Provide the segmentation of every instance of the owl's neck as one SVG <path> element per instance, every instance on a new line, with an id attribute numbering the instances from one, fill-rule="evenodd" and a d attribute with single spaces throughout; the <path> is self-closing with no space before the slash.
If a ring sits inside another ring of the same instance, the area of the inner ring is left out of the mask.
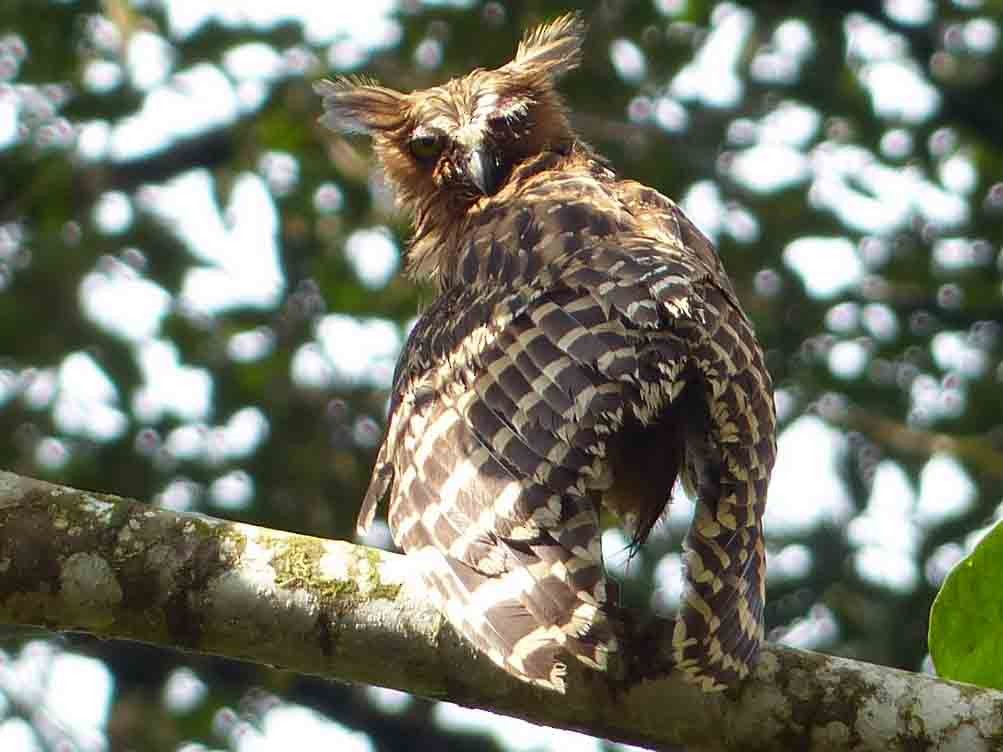
<path id="1" fill-rule="evenodd" d="M 493 223 L 498 217 L 507 213 L 537 187 L 559 174 L 566 178 L 570 171 L 591 174 L 605 173 L 612 176 L 606 161 L 583 142 L 575 140 L 566 149 L 544 152 L 516 166 L 502 188 L 494 195 L 484 197 L 466 206 L 443 209 L 441 203 L 419 205 L 414 222 L 415 232 L 407 254 L 407 269 L 410 276 L 417 280 L 430 280 L 441 292 L 461 282 L 458 272 L 458 260 L 470 251 L 467 247 L 477 227 Z"/>

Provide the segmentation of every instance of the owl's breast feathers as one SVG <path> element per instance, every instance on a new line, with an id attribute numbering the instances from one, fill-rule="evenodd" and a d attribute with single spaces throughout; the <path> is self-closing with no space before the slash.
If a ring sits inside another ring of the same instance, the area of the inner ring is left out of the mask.
<path id="1" fill-rule="evenodd" d="M 418 321 L 403 351 L 395 380 L 389 426 L 358 521 L 368 528 L 378 502 L 389 490 L 391 527 L 396 543 L 417 559 L 438 605 L 456 628 L 507 671 L 544 686 L 563 690 L 564 652 L 602 670 L 619 647 L 607 610 L 608 597 L 600 544 L 599 506 L 604 503 L 633 527 L 636 542 L 642 542 L 667 505 L 677 474 L 700 501 L 684 550 L 687 585 L 673 640 L 674 665 L 706 689 L 718 689 L 748 674 L 762 638 L 765 567 L 761 521 L 775 451 L 772 391 L 759 346 L 712 246 L 672 202 L 650 188 L 617 179 L 601 164 L 580 153 L 549 153 L 517 169 L 501 192 L 480 201 L 460 228 L 420 230 L 413 247 L 414 263 L 435 271 L 442 293 Z"/>

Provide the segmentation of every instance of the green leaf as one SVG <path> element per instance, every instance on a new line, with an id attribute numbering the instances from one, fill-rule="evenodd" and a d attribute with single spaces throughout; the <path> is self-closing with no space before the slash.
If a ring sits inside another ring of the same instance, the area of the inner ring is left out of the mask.
<path id="1" fill-rule="evenodd" d="M 945 678 L 1003 690 L 1003 597 L 1003 569 L 999 566 L 1003 558 L 1003 523 L 996 525 L 980 542 L 968 557 L 959 562 L 946 579 L 932 606 L 929 633 L 929 649 L 938 674 Z"/>

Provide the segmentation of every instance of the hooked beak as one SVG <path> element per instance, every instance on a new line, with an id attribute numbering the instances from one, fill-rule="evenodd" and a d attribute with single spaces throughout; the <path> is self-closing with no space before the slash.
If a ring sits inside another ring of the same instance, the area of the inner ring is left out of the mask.
<path id="1" fill-rule="evenodd" d="M 499 173 L 494 156 L 490 149 L 484 145 L 477 145 L 469 150 L 466 167 L 466 171 L 473 184 L 485 195 L 491 195 L 495 193 L 498 187 L 498 182 Z"/>

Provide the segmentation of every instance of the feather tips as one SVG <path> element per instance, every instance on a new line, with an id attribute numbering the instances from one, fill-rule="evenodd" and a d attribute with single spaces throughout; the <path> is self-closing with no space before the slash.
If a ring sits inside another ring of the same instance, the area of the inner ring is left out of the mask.
<path id="1" fill-rule="evenodd" d="M 391 89 L 380 86 L 368 79 L 340 78 L 334 80 L 322 80 L 314 84 L 314 91 L 323 98 L 324 115 L 319 119 L 323 125 L 336 132 L 359 133 L 370 134 L 395 130 L 404 124 L 408 107 L 405 95 Z"/>
<path id="2" fill-rule="evenodd" d="M 586 25 L 579 12 L 564 15 L 547 24 L 537 27 L 526 34 L 520 43 L 514 60 L 504 67 L 508 69 L 524 72 L 543 72 L 552 79 L 556 79 L 577 67 L 581 61 L 582 53 L 581 49 L 586 31 Z"/>

